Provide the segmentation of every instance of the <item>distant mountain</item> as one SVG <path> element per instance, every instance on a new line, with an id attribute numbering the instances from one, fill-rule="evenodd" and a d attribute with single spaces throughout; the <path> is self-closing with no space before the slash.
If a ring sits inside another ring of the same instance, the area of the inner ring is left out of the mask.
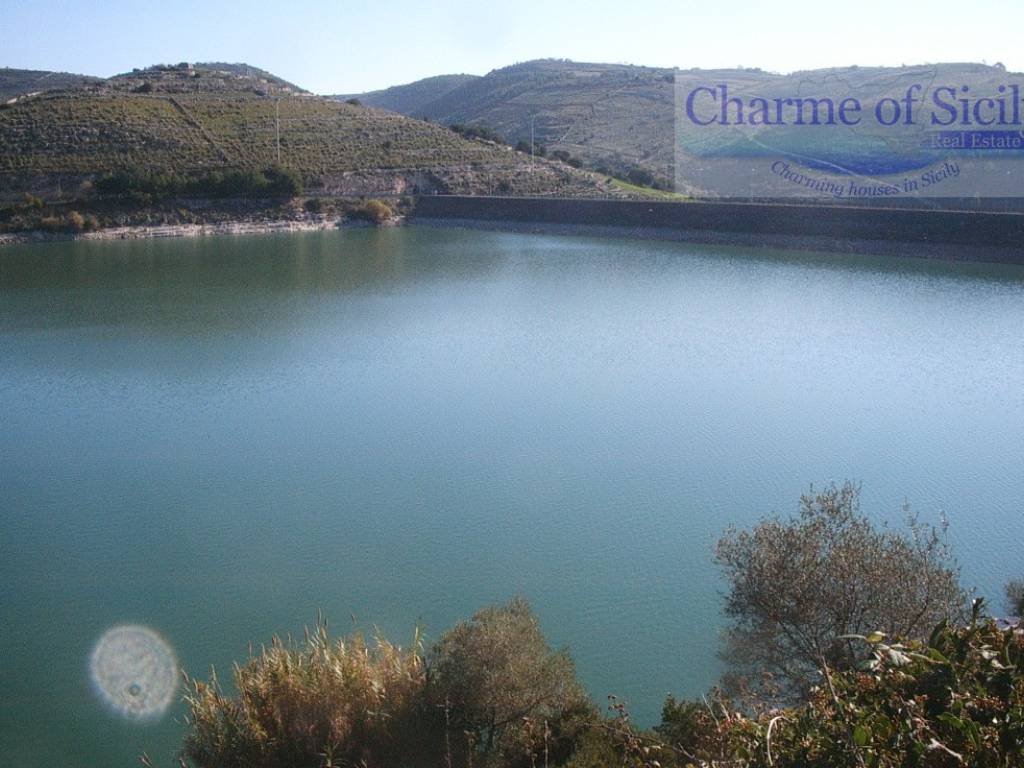
<path id="1" fill-rule="evenodd" d="M 4 68 L 0 68 L 0 103 L 25 94 L 58 89 L 71 88 L 101 82 L 100 78 L 76 74 L 59 72 Z"/>
<path id="2" fill-rule="evenodd" d="M 638 169 L 667 184 L 674 177 L 675 147 L 674 82 L 677 70 L 617 64 L 580 63 L 563 60 L 536 60 L 495 70 L 482 77 L 467 79 L 428 101 L 424 99 L 390 99 L 387 94 L 415 93 L 425 95 L 432 90 L 425 84 L 446 78 L 435 78 L 355 97 L 363 102 L 448 125 L 486 127 L 513 144 L 521 141 L 545 146 L 548 152 L 561 151 L 579 159 L 585 167 L 625 174 Z M 809 82 L 831 84 L 836 93 L 862 88 L 869 93 L 909 73 L 920 73 L 923 83 L 968 81 L 994 83 L 1005 76 L 1004 68 L 964 62 L 899 68 L 849 67 L 798 72 L 782 75 L 755 69 L 713 70 L 683 70 L 678 73 L 695 82 L 722 82 L 721 78 L 740 80 L 769 94 L 793 95 Z M 699 190 L 684 183 L 685 190 Z"/>
<path id="3" fill-rule="evenodd" d="M 438 78 L 358 96 L 359 101 L 448 125 L 463 124 L 490 128 L 511 143 L 532 140 L 552 151 L 564 151 L 581 160 L 589 168 L 606 168 L 622 174 L 640 167 L 667 181 L 672 176 L 674 103 L 673 70 L 629 65 L 582 63 L 560 60 L 540 60 L 518 64 L 493 71 L 482 77 L 470 78 L 429 101 L 413 100 L 407 103 L 379 100 L 390 92 L 428 92 L 422 85 Z"/>
<path id="4" fill-rule="evenodd" d="M 363 104 L 409 115 L 419 116 L 428 105 L 472 81 L 479 80 L 480 76 L 462 74 L 431 77 L 405 85 L 394 86 L 386 89 L 359 94 L 339 95 L 331 97 L 340 100 L 357 99 Z"/>
<path id="5" fill-rule="evenodd" d="M 601 195 L 603 180 L 556 162 L 537 160 L 495 143 L 463 138 L 447 128 L 379 109 L 347 104 L 309 93 L 262 70 L 245 64 L 211 63 L 148 67 L 102 81 L 90 80 L 79 87 L 24 96 L 12 104 L 0 104 L 0 196 L 17 200 L 23 190 L 46 196 L 90 189 L 85 183 L 111 171 L 128 170 L 183 176 L 229 170 L 261 170 L 277 163 L 302 174 L 308 188 L 336 195 L 397 194 L 430 192 Z"/>

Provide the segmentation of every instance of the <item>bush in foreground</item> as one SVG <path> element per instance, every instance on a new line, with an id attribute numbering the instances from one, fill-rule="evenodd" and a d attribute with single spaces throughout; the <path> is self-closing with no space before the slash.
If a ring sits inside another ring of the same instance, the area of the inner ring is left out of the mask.
<path id="1" fill-rule="evenodd" d="M 849 635 L 866 635 L 879 629 L 892 636 L 921 639 L 942 619 L 963 618 L 968 598 L 958 583 L 958 571 L 941 529 L 923 524 L 908 512 L 907 529 L 901 532 L 877 527 L 859 509 L 859 487 L 849 482 L 801 497 L 799 515 L 787 520 L 773 518 L 762 521 L 751 531 L 729 530 L 717 545 L 716 562 L 723 567 L 729 586 L 725 612 L 733 621 L 723 656 L 732 666 L 734 681 L 761 689 L 763 696 L 802 697 L 819 679 L 820 668 L 848 669 L 856 662 L 859 646 Z"/>
<path id="2" fill-rule="evenodd" d="M 567 766 L 571 768 L 731 768 L 1008 768 L 1024 765 L 1024 632 L 983 617 L 979 600 L 967 626 L 938 625 L 926 641 L 897 642 L 878 632 L 850 639 L 860 650 L 856 666 L 841 672 L 822 667 L 822 684 L 812 687 L 804 704 L 779 709 L 763 703 L 739 705 L 717 693 L 698 702 L 667 699 L 660 725 L 650 733 L 633 727 L 624 706 L 612 699 L 611 718 L 597 718 L 577 685 L 567 657 L 548 649 L 526 604 L 516 600 L 507 606 L 487 609 L 445 635 L 425 660 L 417 640 L 407 651 L 380 640 L 372 649 L 357 637 L 332 642 L 322 624 L 297 647 L 277 642 L 234 672 L 239 695 L 227 697 L 216 683 L 191 682 L 189 728 L 185 756 L 200 768 L 330 768 L 343 765 L 375 767 Z"/>
<path id="3" fill-rule="evenodd" d="M 594 711 L 577 680 L 569 654 L 550 650 L 526 601 L 516 598 L 507 605 L 488 608 L 445 634 L 425 658 L 418 635 L 409 649 L 402 649 L 379 636 L 371 646 L 358 635 L 332 641 L 323 622 L 298 645 L 274 639 L 270 647 L 233 670 L 237 696 L 226 695 L 215 678 L 208 682 L 190 681 L 188 727 L 184 756 L 199 768 L 328 768 L 345 765 L 371 768 L 558 765 L 568 757 L 584 724 L 594 718 Z"/>
<path id="4" fill-rule="evenodd" d="M 746 768 L 803 768 L 809 766 L 836 768 L 952 768 L 959 766 L 1002 768 L 1024 765 L 1024 636 L 1019 629 L 999 627 L 995 621 L 980 618 L 981 601 L 976 601 L 973 621 L 966 627 L 954 627 L 944 623 L 935 628 L 928 641 L 895 642 L 878 633 L 854 639 L 866 652 L 857 668 L 832 674 L 825 668 L 823 683 L 812 690 L 808 702 L 798 707 L 741 712 L 724 699 L 697 703 L 668 700 L 654 744 L 670 763 L 696 766 L 731 765 Z"/>
<path id="5" fill-rule="evenodd" d="M 257 656 L 234 670 L 237 697 L 226 696 L 215 677 L 208 683 L 193 681 L 186 699 L 190 712 L 188 719 L 189 730 L 184 751 L 187 758 L 202 768 L 300 768 L 358 764 L 368 766 L 431 765 L 431 753 L 421 749 L 434 741 L 423 730 L 423 724 L 432 720 L 421 712 L 426 677 L 418 637 L 407 651 L 379 637 L 372 648 L 358 635 L 332 642 L 325 623 L 319 623 L 300 645 L 285 644 L 277 638 Z M 427 735 L 426 745 L 419 743 Z"/>
<path id="6" fill-rule="evenodd" d="M 548 763 L 561 764 L 572 752 L 584 726 L 593 721 L 597 714 L 576 678 L 574 662 L 566 651 L 552 651 L 541 632 L 538 620 L 525 600 L 517 597 L 504 607 L 489 607 L 447 632 L 433 650 L 430 659 L 430 695 L 435 706 L 443 708 L 454 730 L 467 735 L 468 751 L 490 762 L 507 766 L 529 766 L 545 755 Z"/>

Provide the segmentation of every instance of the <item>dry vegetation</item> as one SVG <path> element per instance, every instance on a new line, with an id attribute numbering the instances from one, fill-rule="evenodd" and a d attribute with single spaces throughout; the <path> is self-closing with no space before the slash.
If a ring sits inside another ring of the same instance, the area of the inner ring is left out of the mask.
<path id="1" fill-rule="evenodd" d="M 549 153 L 561 151 L 580 159 L 586 168 L 607 170 L 625 177 L 631 170 L 644 169 L 665 186 L 671 181 L 674 147 L 674 70 L 624 65 L 582 63 L 554 60 L 541 60 L 510 66 L 458 83 L 457 87 L 445 89 L 433 99 L 423 99 L 426 80 L 357 97 L 364 103 L 449 125 L 463 124 L 487 126 L 512 144 L 530 141 L 532 131 L 537 145 L 544 145 Z"/>
<path id="2" fill-rule="evenodd" d="M 578 681 L 569 652 L 551 650 L 529 605 L 522 598 L 483 610 L 443 634 L 428 651 L 417 632 L 406 650 L 378 636 L 370 645 L 359 635 L 332 641 L 323 621 L 298 644 L 278 640 L 234 670 L 234 696 L 223 691 L 216 679 L 190 682 L 188 732 L 183 758 L 199 768 L 553 768 L 964 768 L 1015 768 L 1024 764 L 1024 631 L 1015 623 L 985 618 L 980 598 L 965 614 L 960 611 L 964 596 L 938 532 L 913 521 L 907 534 L 876 528 L 859 513 L 857 486 L 846 484 L 803 497 L 800 514 L 788 520 L 765 519 L 749 533 L 727 532 L 718 550 L 731 588 L 726 612 L 735 620 L 732 639 L 762 648 L 742 661 L 788 683 L 788 700 L 750 686 L 731 698 L 716 689 L 696 701 L 667 697 L 660 722 L 652 731 L 636 727 L 623 703 L 612 697 L 605 716 L 591 703 Z M 1018 600 L 1021 588 L 1015 582 L 1008 595 Z M 908 636 L 895 638 L 884 627 Z"/>
<path id="3" fill-rule="evenodd" d="M 358 634 L 332 641 L 322 619 L 301 643 L 287 643 L 275 638 L 270 646 L 234 670 L 235 696 L 226 696 L 215 677 L 208 682 L 190 681 L 188 731 L 184 755 L 199 768 L 320 768 L 357 765 L 367 768 L 397 766 L 509 765 L 527 767 L 542 753 L 570 755 L 583 723 L 593 718 L 593 710 L 575 679 L 574 667 L 566 652 L 551 652 L 527 603 L 516 598 L 506 606 L 487 609 L 445 634 L 431 651 L 425 654 L 418 631 L 406 650 L 379 636 L 370 645 Z M 525 727 L 527 720 L 545 724 L 543 730 Z"/>
<path id="4" fill-rule="evenodd" d="M 0 110 L 0 197 L 11 201 L 27 191 L 49 200 L 82 194 L 82 184 L 111 172 L 168 173 L 186 176 L 222 171 L 261 170 L 277 164 L 300 175 L 310 193 L 342 196 L 444 193 L 592 196 L 625 196 L 595 175 L 583 173 L 558 162 L 534 159 L 492 142 L 466 139 L 441 126 L 376 109 L 334 101 L 304 93 L 267 75 L 177 66 L 151 69 L 76 88 L 57 90 L 19 99 Z"/>
<path id="5" fill-rule="evenodd" d="M 0 68 L 0 104 L 25 94 L 55 89 L 76 87 L 100 82 L 100 78 L 68 73 L 7 68 Z"/>

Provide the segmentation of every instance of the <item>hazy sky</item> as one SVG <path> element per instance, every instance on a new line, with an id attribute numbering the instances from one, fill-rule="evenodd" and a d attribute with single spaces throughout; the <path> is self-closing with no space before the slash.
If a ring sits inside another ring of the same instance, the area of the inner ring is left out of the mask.
<path id="1" fill-rule="evenodd" d="M 777 71 L 844 65 L 894 65 L 941 61 L 1001 61 L 1014 71 L 1024 70 L 1024 55 L 1019 40 L 1024 14 L 1022 0 L 854 0 L 840 4 L 823 0 L 699 0 L 635 0 L 631 2 L 544 0 L 491 1 L 315 0 L 240 3 L 49 0 L 2 0 L 0 7 L 0 66 L 68 71 L 105 76 L 160 62 L 219 60 L 255 64 L 318 93 L 358 92 L 443 73 L 464 72 L 479 74 L 515 62 L 545 57 L 683 67 L 754 66 Z"/>

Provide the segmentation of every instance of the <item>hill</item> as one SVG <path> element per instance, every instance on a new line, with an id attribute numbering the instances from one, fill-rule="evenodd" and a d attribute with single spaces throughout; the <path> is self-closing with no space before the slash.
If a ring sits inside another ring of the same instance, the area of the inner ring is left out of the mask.
<path id="1" fill-rule="evenodd" d="M 509 66 L 466 81 L 426 103 L 393 99 L 386 94 L 427 92 L 424 81 L 356 97 L 363 102 L 448 125 L 463 125 L 489 129 L 511 143 L 534 141 L 551 153 L 567 153 L 588 168 L 606 170 L 669 186 L 674 178 L 675 150 L 675 76 L 694 83 L 742 82 L 768 96 L 798 94 L 807 83 L 821 84 L 825 93 L 881 93 L 889 84 L 909 75 L 919 76 L 921 82 L 965 82 L 993 88 L 1007 76 L 1001 65 L 952 63 L 893 68 L 855 66 L 780 74 L 754 69 L 716 70 L 675 70 L 616 64 L 580 63 L 562 60 L 539 60 Z M 682 168 L 684 191 L 700 191 L 700 179 L 691 179 Z M 836 136 L 823 137 L 826 144 Z"/>
<path id="2" fill-rule="evenodd" d="M 308 93 L 306 90 L 269 72 L 245 63 L 206 62 L 193 65 L 193 69 L 206 70 L 250 77 L 254 77 L 285 89 L 297 92 Z"/>
<path id="3" fill-rule="evenodd" d="M 586 167 L 607 169 L 623 175 L 636 168 L 644 168 L 666 182 L 672 177 L 674 100 L 674 70 L 617 64 L 581 63 L 559 60 L 539 60 L 509 66 L 466 81 L 426 103 L 417 103 L 411 108 L 386 96 L 390 92 L 419 92 L 424 81 L 355 97 L 362 102 L 448 125 L 486 126 L 511 143 L 531 141 L 531 130 L 537 146 L 544 145 L 549 153 L 562 151 L 581 160 Z"/>
<path id="4" fill-rule="evenodd" d="M 77 74 L 58 72 L 5 68 L 0 68 L 0 103 L 6 102 L 14 98 L 30 93 L 34 93 L 57 89 L 68 88 L 100 82 L 100 78 Z"/>
<path id="5" fill-rule="evenodd" d="M 458 74 L 454 75 L 443 75 L 424 79 L 405 85 L 394 86 L 386 89 L 361 94 L 337 95 L 331 97 L 343 101 L 354 98 L 366 105 L 414 116 L 420 116 L 428 105 L 462 86 L 481 78 L 473 75 Z"/>
<path id="6" fill-rule="evenodd" d="M 261 170 L 277 164 L 301 175 L 307 189 L 329 195 L 378 195 L 434 192 L 591 195 L 604 194 L 597 178 L 555 162 L 539 161 L 495 143 L 466 139 L 441 126 L 370 107 L 353 105 L 314 95 L 252 66 L 216 64 L 159 66 L 23 98 L 0 109 L 0 195 L 12 200 L 26 190 L 46 198 L 79 192 L 102 175 L 120 171 L 189 176 L 227 170 Z"/>

